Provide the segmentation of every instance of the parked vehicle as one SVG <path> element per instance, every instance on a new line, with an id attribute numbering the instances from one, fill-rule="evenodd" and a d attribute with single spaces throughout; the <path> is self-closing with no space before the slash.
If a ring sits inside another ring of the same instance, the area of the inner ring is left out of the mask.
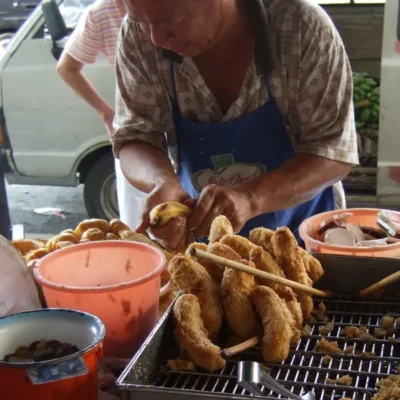
<path id="1" fill-rule="evenodd" d="M 0 48 L 5 47 L 8 42 L 19 28 L 25 21 L 40 2 L 40 0 L 2 0 L 0 3 Z"/>
<path id="2" fill-rule="evenodd" d="M 44 0 L 43 4 L 33 12 L 14 37 L 0 59 L 0 155 L 7 164 L 6 178 L 10 184 L 24 184 L 58 186 L 76 186 L 83 183 L 85 203 L 90 217 L 112 218 L 118 214 L 113 157 L 110 144 L 103 125 L 94 111 L 67 87 L 56 72 L 57 60 L 70 33 L 80 14 L 92 0 Z M 371 4 L 373 0 L 369 0 L 367 4 L 360 4 L 363 0 L 348 0 L 348 4 L 343 4 L 344 0 L 338 5 L 323 5 L 340 32 L 346 47 L 353 69 L 358 72 L 366 72 L 369 76 L 377 79 L 381 78 L 379 136 L 379 154 L 376 147 L 371 150 L 375 159 L 375 164 L 356 168 L 349 180 L 351 189 L 359 187 L 365 191 L 365 185 L 372 195 L 378 194 L 377 200 L 380 205 L 400 207 L 400 178 L 393 178 L 400 174 L 399 136 L 397 132 L 397 117 L 400 100 L 400 64 L 398 23 L 400 0 L 389 0 L 385 4 Z M 105 99 L 113 104 L 115 89 L 115 77 L 105 58 L 101 57 L 96 64 L 86 67 L 85 72 Z"/>
<path id="3" fill-rule="evenodd" d="M 9 44 L 0 61 L 0 125 L 3 133 L 4 141 L 1 152 L 8 166 L 6 177 L 10 184 L 23 184 L 65 186 L 76 186 L 81 183 L 85 184 L 84 191 L 85 203 L 90 216 L 110 218 L 118 214 L 113 156 L 107 134 L 101 121 L 95 113 L 84 101 L 79 99 L 61 79 L 56 71 L 57 60 L 71 31 L 68 27 L 93 0 L 45 0 L 47 24 L 52 30 L 45 29 L 44 7 L 39 7 L 34 11 Z M 112 104 L 114 100 L 115 84 L 114 74 L 105 57 L 100 57 L 95 65 L 86 67 L 85 72 L 104 98 Z"/>

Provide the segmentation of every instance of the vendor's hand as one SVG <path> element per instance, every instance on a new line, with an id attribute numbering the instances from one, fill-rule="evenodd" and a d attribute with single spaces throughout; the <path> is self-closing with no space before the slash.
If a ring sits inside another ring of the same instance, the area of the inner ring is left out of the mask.
<path id="1" fill-rule="evenodd" d="M 207 236 L 209 232 L 212 223 L 215 218 L 220 215 L 225 215 L 231 223 L 233 228 L 234 232 L 239 232 L 248 220 L 256 216 L 252 202 L 252 198 L 251 193 L 244 188 L 225 187 L 214 185 L 208 185 L 202 191 L 195 207 L 188 219 L 187 227 L 189 235 L 193 235 L 199 239 Z"/>
<path id="2" fill-rule="evenodd" d="M 143 234 L 147 229 L 152 234 L 163 247 L 169 250 L 173 250 L 182 248 L 186 245 L 187 227 L 187 219 L 183 217 L 172 219 L 167 225 L 160 227 L 155 227 L 150 225 L 150 211 L 156 206 L 164 202 L 171 201 L 175 201 L 183 203 L 190 206 L 191 202 L 190 197 L 182 188 L 178 181 L 162 183 L 158 186 L 149 194 L 144 202 L 141 222 L 136 231 Z"/>

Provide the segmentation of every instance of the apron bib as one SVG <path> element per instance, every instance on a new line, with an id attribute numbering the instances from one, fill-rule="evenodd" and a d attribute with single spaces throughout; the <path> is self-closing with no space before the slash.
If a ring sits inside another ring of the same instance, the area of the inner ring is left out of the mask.
<path id="1" fill-rule="evenodd" d="M 180 112 L 178 103 L 173 62 L 171 62 L 171 76 L 173 91 L 173 113 L 178 143 L 178 176 L 183 187 L 192 198 L 196 198 L 204 187 L 210 184 L 240 186 L 253 179 L 278 168 L 286 161 L 296 154 L 288 135 L 281 115 L 275 100 L 270 91 L 267 78 L 265 79 L 269 100 L 255 111 L 236 120 L 221 124 L 209 124 L 195 122 L 183 117 Z M 274 230 L 281 226 L 288 226 L 299 241 L 298 228 L 303 220 L 313 215 L 334 209 L 333 188 L 329 187 L 307 202 L 300 205 L 283 210 L 258 216 L 248 221 L 240 232 L 241 235 L 248 237 L 250 230 L 260 226 Z"/>

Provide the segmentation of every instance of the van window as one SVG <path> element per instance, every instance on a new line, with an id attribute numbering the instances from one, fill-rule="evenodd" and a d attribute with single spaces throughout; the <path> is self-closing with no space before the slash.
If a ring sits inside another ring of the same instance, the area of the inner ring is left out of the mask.
<path id="1" fill-rule="evenodd" d="M 62 15 L 66 24 L 67 28 L 71 29 L 75 28 L 78 22 L 80 17 L 87 6 L 91 5 L 95 0 L 64 0 L 59 7 Z"/>

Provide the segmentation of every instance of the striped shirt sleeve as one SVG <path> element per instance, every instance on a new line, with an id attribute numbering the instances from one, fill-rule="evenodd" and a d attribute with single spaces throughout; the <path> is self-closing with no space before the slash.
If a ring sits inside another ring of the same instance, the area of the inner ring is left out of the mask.
<path id="1" fill-rule="evenodd" d="M 80 63 L 85 64 L 94 63 L 102 49 L 102 33 L 95 21 L 95 16 L 90 7 L 82 16 L 77 26 L 68 40 L 64 50 L 72 57 Z"/>

